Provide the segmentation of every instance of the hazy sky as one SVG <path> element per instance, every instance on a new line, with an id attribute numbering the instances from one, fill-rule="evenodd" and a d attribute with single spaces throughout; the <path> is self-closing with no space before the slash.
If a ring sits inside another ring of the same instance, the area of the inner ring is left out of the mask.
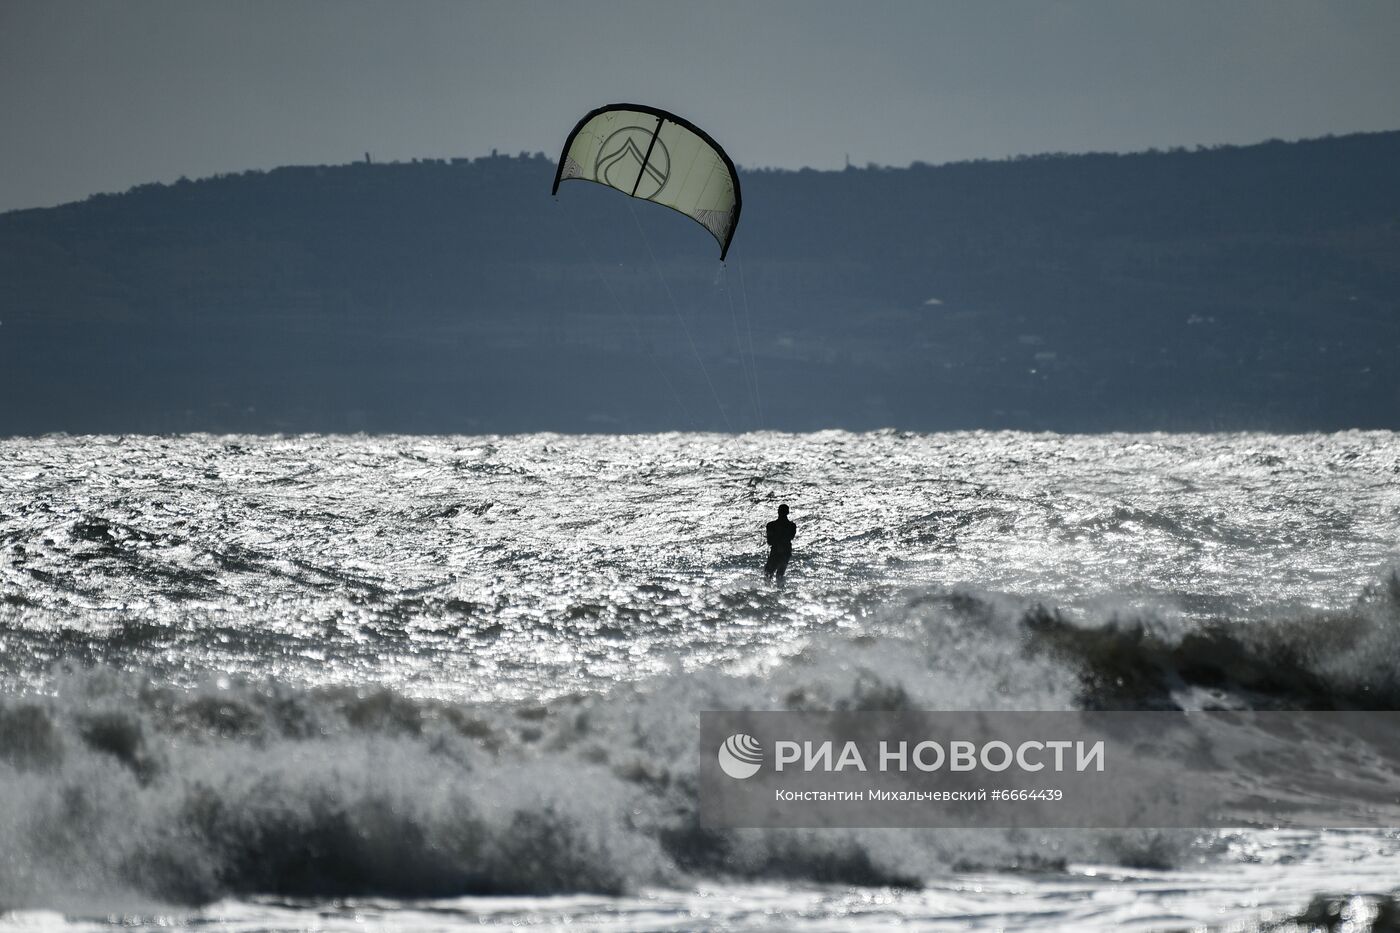
<path id="1" fill-rule="evenodd" d="M 541 150 L 554 156 L 574 121 L 593 106 L 618 101 L 646 102 L 684 114 L 716 136 L 741 166 L 839 167 L 845 160 L 899 165 L 1048 151 L 1123 150 L 1400 128 L 1400 2 L 1274 0 L 1058 0 L 699 2 L 572 0 L 488 2 L 233 0 L 0 0 L 0 210 L 52 204 L 143 182 L 294 163 L 341 163 L 371 154 L 379 160 Z"/>

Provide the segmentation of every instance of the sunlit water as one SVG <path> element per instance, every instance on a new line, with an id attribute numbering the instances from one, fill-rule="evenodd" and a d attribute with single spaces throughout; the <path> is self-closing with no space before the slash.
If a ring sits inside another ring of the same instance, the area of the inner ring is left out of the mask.
<path id="1" fill-rule="evenodd" d="M 0 906 L 23 908 L 12 923 L 85 925 L 107 915 L 200 921 L 219 929 L 444 929 L 471 923 L 618 928 L 846 928 L 915 919 L 949 928 L 1257 926 L 1298 915 L 1317 894 L 1387 894 L 1400 876 L 1400 841 L 1391 833 L 737 832 L 717 841 L 694 834 L 695 711 L 716 708 L 849 708 L 898 702 L 916 708 L 1039 708 L 1203 702 L 1392 706 L 1399 694 L 1400 590 L 1387 581 L 1400 553 L 1400 435 L 823 434 L 459 437 L 59 437 L 0 441 L 0 835 Z M 1169 695 L 1095 694 L 1084 685 L 1114 681 L 1099 659 L 1038 654 L 1023 619 L 1039 607 L 1105 639 L 1127 629 L 1150 633 L 1156 664 L 1186 632 L 1222 626 L 1247 654 L 1264 640 L 1296 657 L 1309 691 L 1175 680 Z M 762 525 L 787 501 L 800 530 L 786 588 L 762 584 Z M 1362 897 L 1346 908 L 1362 919 L 1382 902 Z"/>

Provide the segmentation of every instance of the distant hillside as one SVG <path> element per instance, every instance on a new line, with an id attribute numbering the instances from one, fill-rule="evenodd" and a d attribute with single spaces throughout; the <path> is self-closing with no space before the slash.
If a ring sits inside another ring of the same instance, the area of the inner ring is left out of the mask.
<path id="1" fill-rule="evenodd" d="M 1017 428 L 1062 430 L 1400 427 L 1400 131 L 1307 141 L 1129 155 L 1048 156 L 932 167 L 744 172 L 744 212 L 726 268 L 707 232 L 679 215 L 585 184 L 566 184 L 552 201 L 553 162 L 541 156 L 289 168 L 138 188 L 59 207 L 0 214 L 0 434 L 58 431 L 627 431 L 700 428 Z"/>

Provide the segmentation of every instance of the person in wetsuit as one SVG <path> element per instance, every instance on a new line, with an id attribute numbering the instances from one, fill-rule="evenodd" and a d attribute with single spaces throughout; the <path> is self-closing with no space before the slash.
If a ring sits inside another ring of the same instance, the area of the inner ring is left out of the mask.
<path id="1" fill-rule="evenodd" d="M 766 524 L 766 540 L 770 547 L 770 552 L 764 570 L 765 580 L 772 580 L 775 575 L 778 582 L 783 583 L 785 571 L 792 554 L 792 542 L 797 532 L 797 526 L 787 518 L 789 508 L 785 503 L 778 506 L 778 518 Z"/>

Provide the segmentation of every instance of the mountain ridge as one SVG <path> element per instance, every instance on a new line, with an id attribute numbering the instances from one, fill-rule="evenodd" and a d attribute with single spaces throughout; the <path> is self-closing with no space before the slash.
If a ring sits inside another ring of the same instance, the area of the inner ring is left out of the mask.
<path id="1" fill-rule="evenodd" d="M 103 431 L 356 431 L 476 432 L 782 428 L 1012 428 L 1055 431 L 1400 428 L 1400 177 L 1400 131 L 1285 142 L 1126 154 L 1045 155 L 897 168 L 741 170 L 746 208 L 725 267 L 704 228 L 591 185 L 566 185 L 550 200 L 554 162 L 540 155 L 282 168 L 137 188 L 58 206 L 0 213 L 0 391 L 17 403 L 0 406 L 0 434 Z"/>

